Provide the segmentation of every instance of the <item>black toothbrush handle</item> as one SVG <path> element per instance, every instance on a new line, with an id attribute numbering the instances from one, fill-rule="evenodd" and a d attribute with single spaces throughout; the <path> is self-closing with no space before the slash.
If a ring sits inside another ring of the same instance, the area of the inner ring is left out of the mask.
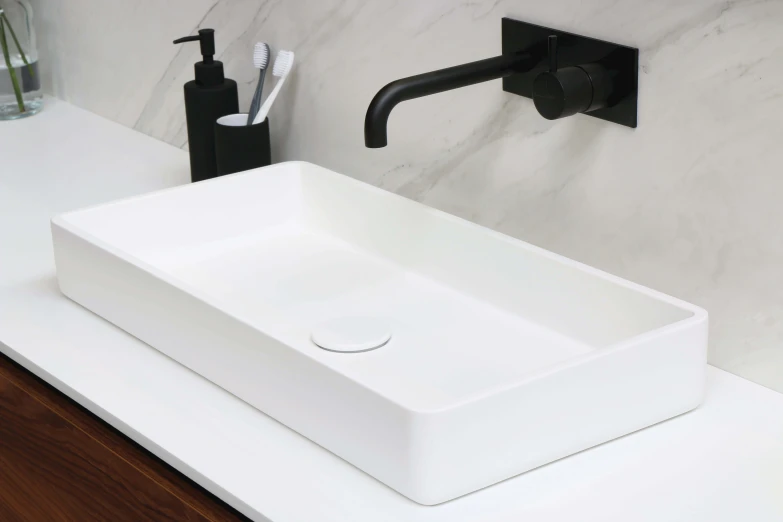
<path id="1" fill-rule="evenodd" d="M 252 99 L 250 107 L 248 113 L 247 125 L 252 125 L 254 119 L 260 108 L 261 104 L 262 93 L 265 79 L 266 68 L 260 69 L 260 73 L 259 80 L 256 87 L 254 95 Z"/>

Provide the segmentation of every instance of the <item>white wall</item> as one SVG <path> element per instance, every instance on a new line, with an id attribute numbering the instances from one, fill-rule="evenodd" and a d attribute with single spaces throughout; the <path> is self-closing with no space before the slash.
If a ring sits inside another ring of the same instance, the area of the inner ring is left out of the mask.
<path id="1" fill-rule="evenodd" d="M 180 147 L 187 146 L 181 85 L 192 78 L 192 63 L 198 60 L 198 45 L 174 46 L 170 41 L 205 26 L 217 29 L 218 52 L 229 75 L 240 83 L 241 105 L 247 107 L 255 74 L 251 66 L 252 44 L 259 39 L 297 52 L 296 73 L 271 116 L 276 159 L 310 160 L 703 306 L 711 312 L 711 363 L 783 392 L 783 62 L 783 3 L 778 0 L 551 0 L 396 0 L 66 0 L 36 0 L 42 61 L 49 90 L 62 98 Z M 367 105 L 377 89 L 392 79 L 499 54 L 500 20 L 503 15 L 639 47 L 641 52 L 639 129 L 631 130 L 584 116 L 549 123 L 538 116 L 530 100 L 502 92 L 499 81 L 401 104 L 391 115 L 388 148 L 370 151 L 363 146 L 363 120 Z"/>

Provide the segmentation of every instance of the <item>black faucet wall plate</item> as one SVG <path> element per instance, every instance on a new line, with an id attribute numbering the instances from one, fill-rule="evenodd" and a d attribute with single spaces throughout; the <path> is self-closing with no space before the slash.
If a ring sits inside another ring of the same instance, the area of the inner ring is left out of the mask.
<path id="1" fill-rule="evenodd" d="M 502 51 L 504 55 L 525 52 L 540 57 L 540 61 L 529 71 L 516 73 L 503 79 L 503 90 L 532 99 L 534 79 L 541 73 L 549 70 L 549 59 L 547 53 L 549 36 L 557 36 L 557 61 L 559 67 L 582 66 L 586 64 L 598 64 L 613 73 L 613 90 L 608 99 L 606 107 L 591 111 L 584 114 L 633 128 L 637 126 L 638 68 L 638 49 L 507 18 L 502 18 Z"/>

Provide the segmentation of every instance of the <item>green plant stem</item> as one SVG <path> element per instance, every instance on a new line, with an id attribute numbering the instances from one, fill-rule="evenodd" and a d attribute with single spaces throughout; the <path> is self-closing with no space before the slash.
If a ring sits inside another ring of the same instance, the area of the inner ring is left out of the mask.
<path id="1" fill-rule="evenodd" d="M 17 101 L 18 106 L 20 113 L 25 112 L 24 102 L 22 96 L 22 94 L 14 68 L 11 62 L 5 33 L 4 24 L 5 15 L 0 18 L 0 45 L 10 75 Z"/>
<path id="2" fill-rule="evenodd" d="M 31 77 L 34 77 L 34 71 L 31 65 L 28 61 L 24 52 L 6 14 L 3 12 L 0 16 L 4 17 L 5 24 L 14 42 L 23 61 L 27 67 Z"/>

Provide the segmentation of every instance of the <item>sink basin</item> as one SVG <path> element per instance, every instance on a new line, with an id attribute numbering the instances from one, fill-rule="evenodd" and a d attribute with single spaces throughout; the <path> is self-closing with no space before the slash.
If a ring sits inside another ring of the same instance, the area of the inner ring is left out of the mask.
<path id="1" fill-rule="evenodd" d="M 707 314 L 697 307 L 312 164 L 289 162 L 64 214 L 51 220 L 59 285 L 65 295 L 415 501 L 427 505 L 441 503 L 693 409 L 702 399 L 706 372 Z"/>

